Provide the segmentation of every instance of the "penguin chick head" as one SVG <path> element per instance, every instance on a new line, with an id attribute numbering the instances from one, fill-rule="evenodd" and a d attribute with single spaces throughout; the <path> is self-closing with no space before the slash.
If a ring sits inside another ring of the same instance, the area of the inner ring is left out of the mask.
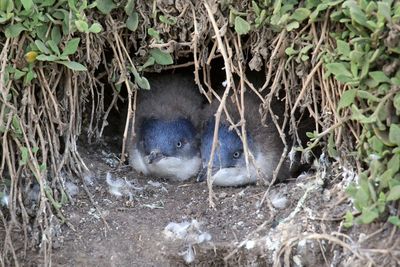
<path id="1" fill-rule="evenodd" d="M 220 122 L 218 133 L 218 141 L 213 160 L 212 176 L 213 184 L 224 186 L 237 186 L 255 182 L 256 180 L 255 170 L 251 171 L 250 176 L 247 170 L 242 142 L 240 138 L 234 130 L 230 130 L 228 126 Z M 206 179 L 207 173 L 207 165 L 210 160 L 210 156 L 213 143 L 214 127 L 215 123 L 215 119 L 210 119 L 206 124 L 201 139 L 201 151 L 203 168 L 198 177 L 198 181 L 202 181 Z M 250 150 L 254 152 L 254 143 L 251 134 L 247 133 L 247 142 Z"/>
<path id="2" fill-rule="evenodd" d="M 143 121 L 139 131 L 139 143 L 138 147 L 143 157 L 144 165 L 146 165 L 147 173 L 149 173 L 170 178 L 175 178 L 179 180 L 185 180 L 197 174 L 201 161 L 199 154 L 198 141 L 196 137 L 196 130 L 190 120 L 184 118 L 180 118 L 173 120 L 165 120 L 150 118 Z"/>

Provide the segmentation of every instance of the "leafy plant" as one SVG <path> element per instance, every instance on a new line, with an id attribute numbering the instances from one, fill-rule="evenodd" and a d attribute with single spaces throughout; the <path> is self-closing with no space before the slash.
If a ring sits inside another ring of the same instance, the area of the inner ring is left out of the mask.
<path id="1" fill-rule="evenodd" d="M 331 13 L 331 19 L 345 26 L 346 31 L 333 35 L 336 39 L 336 55 L 326 63 L 327 75 L 332 75 L 339 81 L 349 86 L 347 91 L 342 94 L 337 110 L 351 109 L 351 119 L 362 125 L 362 132 L 358 146 L 358 156 L 365 164 L 365 170 L 359 174 L 358 183 L 350 185 L 347 191 L 353 199 L 356 209 L 362 213 L 354 219 L 355 223 L 370 223 L 388 212 L 388 206 L 400 199 L 400 123 L 396 118 L 400 112 L 399 106 L 395 104 L 400 96 L 400 70 L 390 70 L 386 67 L 400 59 L 400 43 L 390 44 L 389 40 L 393 25 L 400 22 L 400 3 L 392 1 L 351 1 L 343 1 L 342 8 Z M 398 226 L 399 218 L 393 214 L 388 221 Z M 353 223 L 353 218 L 346 217 L 348 227 Z"/>
<path id="2" fill-rule="evenodd" d="M 19 1 L 2 1 L 0 8 L 0 23 L 6 24 L 4 33 L 7 38 L 18 38 L 22 35 L 27 35 L 32 41 L 25 48 L 25 60 L 29 64 L 21 69 L 10 66 L 7 67 L 9 74 L 13 74 L 13 79 L 24 79 L 25 84 L 29 84 L 32 80 L 36 78 L 35 67 L 36 61 L 51 62 L 61 64 L 75 71 L 83 71 L 87 69 L 81 64 L 70 59 L 76 52 L 80 41 L 79 37 L 72 38 L 70 37 L 78 32 L 89 33 L 101 33 L 102 27 L 99 23 L 95 22 L 90 25 L 85 15 L 85 11 L 94 7 L 96 3 L 88 5 L 86 1 L 76 1 L 72 0 L 56 3 L 50 0 L 45 1 L 21 0 Z"/>
<path id="3" fill-rule="evenodd" d="M 400 2 L 391 0 L 376 1 L 352 0 L 322 1 L 308 0 L 304 1 L 290 0 L 286 1 L 252 0 L 251 8 L 245 11 L 237 10 L 230 4 L 229 9 L 229 21 L 239 35 L 244 35 L 263 27 L 268 27 L 277 32 L 284 30 L 288 32 L 299 29 L 301 25 L 309 24 L 329 17 L 329 22 L 340 30 L 329 35 L 336 40 L 336 47 L 333 52 L 328 49 L 319 56 L 324 65 L 326 79 L 331 76 L 346 86 L 347 90 L 343 92 L 337 107 L 337 113 L 344 114 L 350 110 L 350 119 L 359 123 L 362 129 L 357 154 L 358 160 L 364 162 L 364 170 L 359 175 L 357 183 L 350 185 L 347 191 L 354 201 L 354 205 L 361 214 L 355 217 L 349 215 L 345 217 L 347 226 L 357 223 L 369 223 L 387 214 L 389 205 L 400 200 L 400 122 L 398 118 L 400 114 L 400 72 L 399 68 L 400 56 L 400 34 L 396 28 L 400 21 Z M 286 64 L 293 60 L 297 63 L 305 63 L 310 60 L 310 54 L 315 46 L 306 43 L 308 36 L 303 34 L 298 36 L 300 45 L 293 42 L 286 47 L 285 52 L 288 58 Z M 333 158 L 339 156 L 331 135 L 328 139 L 328 151 Z M 398 226 L 400 219 L 393 213 L 388 221 Z M 312 139 L 317 140 L 318 134 L 314 133 Z"/>

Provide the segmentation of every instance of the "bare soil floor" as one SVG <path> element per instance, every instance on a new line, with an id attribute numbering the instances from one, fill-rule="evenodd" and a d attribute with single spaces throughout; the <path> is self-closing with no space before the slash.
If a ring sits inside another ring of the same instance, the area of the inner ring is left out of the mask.
<path id="1" fill-rule="evenodd" d="M 53 248 L 51 261 L 53 266 L 177 266 L 186 265 L 185 259 L 193 259 L 192 265 L 201 266 L 220 266 L 226 264 L 232 266 L 271 266 L 274 262 L 274 253 L 285 252 L 281 247 L 292 248 L 290 259 L 298 262 L 298 266 L 324 266 L 328 263 L 343 264 L 346 251 L 340 246 L 332 246 L 322 239 L 317 240 L 301 241 L 295 238 L 309 233 L 328 234 L 339 229 L 339 223 L 335 218 L 342 216 L 348 204 L 338 201 L 343 195 L 332 195 L 333 187 L 325 187 L 314 177 L 294 179 L 288 183 L 275 185 L 272 190 L 274 209 L 270 209 L 267 202 L 260 206 L 260 202 L 266 190 L 265 186 L 250 186 L 235 188 L 214 188 L 216 209 L 209 208 L 207 184 L 193 181 L 178 183 L 157 178 L 143 177 L 127 167 L 117 172 L 111 166 L 117 162 L 109 146 L 99 146 L 81 149 L 81 155 L 92 173 L 86 177 L 85 181 L 76 181 L 79 193 L 73 197 L 74 202 L 62 207 L 70 226 L 65 224 L 53 231 Z M 196 219 L 198 224 L 194 223 L 188 229 L 188 234 L 180 239 L 173 235 L 166 236 L 165 227 L 170 223 L 191 222 Z M 41 258 L 32 256 L 23 264 L 35 266 L 43 263 Z M 92 198 L 92 202 L 82 186 L 85 182 Z M 211 237 L 211 241 L 206 238 L 203 243 L 197 239 L 201 235 Z M 107 182 L 107 172 L 111 174 Z"/>

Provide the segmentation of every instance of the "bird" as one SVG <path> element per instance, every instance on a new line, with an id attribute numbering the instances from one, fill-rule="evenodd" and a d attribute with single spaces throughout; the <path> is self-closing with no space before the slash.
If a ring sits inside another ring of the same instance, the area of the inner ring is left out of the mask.
<path id="1" fill-rule="evenodd" d="M 198 132 L 199 118 L 199 111 L 201 110 L 202 98 L 191 76 L 182 74 L 158 74 L 149 78 L 151 89 L 138 91 L 135 123 L 134 123 L 136 135 L 130 142 L 128 140 L 129 163 L 135 170 L 144 174 L 180 181 L 184 181 L 196 176 L 201 165 L 201 159 L 199 147 L 199 136 Z"/>
<path id="2" fill-rule="evenodd" d="M 257 95 L 247 92 L 244 94 L 245 120 L 246 137 L 249 151 L 253 154 L 256 164 L 252 164 L 249 160 L 249 170 L 247 169 L 244 151 L 243 143 L 237 132 L 232 128 L 226 116 L 225 112 L 222 112 L 221 119 L 218 130 L 218 138 L 212 166 L 212 180 L 214 185 L 223 186 L 240 186 L 257 182 L 257 167 L 262 177 L 271 180 L 273 172 L 279 163 L 284 147 L 280 135 L 271 119 L 266 121 L 266 127 L 261 124 L 262 117 L 259 111 L 261 102 Z M 219 101 L 214 100 L 212 104 L 206 105 L 202 113 L 205 115 L 201 137 L 202 170 L 199 172 L 198 181 L 206 180 L 208 164 L 210 157 L 213 141 L 215 123 L 215 119 L 214 115 L 220 103 Z M 226 98 L 226 109 L 233 122 L 238 125 L 241 120 L 236 104 L 232 101 L 232 97 Z M 286 158 L 277 178 L 284 179 L 290 175 L 288 170 L 290 164 Z"/>

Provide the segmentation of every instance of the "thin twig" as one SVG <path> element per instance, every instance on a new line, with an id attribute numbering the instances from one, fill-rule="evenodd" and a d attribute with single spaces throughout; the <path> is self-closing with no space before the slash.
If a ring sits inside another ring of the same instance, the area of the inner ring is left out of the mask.
<path id="1" fill-rule="evenodd" d="M 213 143 L 207 170 L 207 183 L 209 191 L 209 204 L 211 207 L 215 207 L 215 204 L 213 200 L 212 179 L 212 168 L 215 151 L 217 145 L 218 139 L 218 135 L 219 127 L 222 111 L 225 105 L 226 100 L 229 94 L 231 88 L 232 76 L 231 70 L 228 57 L 227 52 L 220 35 L 220 32 L 210 7 L 206 0 L 203 3 L 207 11 L 210 21 L 212 25 L 217 39 L 218 45 L 220 52 L 223 56 L 224 61 L 226 78 L 227 84 L 219 106 L 215 115 L 215 123 L 213 139 Z"/>

